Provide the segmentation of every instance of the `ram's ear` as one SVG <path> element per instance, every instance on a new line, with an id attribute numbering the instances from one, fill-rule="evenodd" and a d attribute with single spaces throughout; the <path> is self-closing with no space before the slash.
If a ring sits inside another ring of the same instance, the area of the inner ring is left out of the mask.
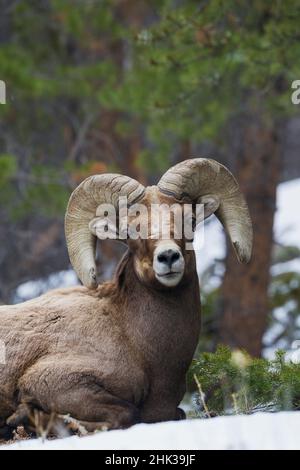
<path id="1" fill-rule="evenodd" d="M 95 218 L 91 220 L 89 224 L 89 228 L 90 232 L 100 240 L 111 239 L 118 239 L 118 233 L 117 229 L 116 220 L 112 220 L 111 218 L 95 217 Z"/>
<path id="2" fill-rule="evenodd" d="M 211 215 L 216 212 L 219 207 L 220 203 L 220 202 L 219 198 L 215 195 L 206 195 L 201 197 L 198 203 L 199 203 L 204 205 L 204 219 L 208 218 Z"/>
<path id="3" fill-rule="evenodd" d="M 89 224 L 89 228 L 90 232 L 100 240 L 112 239 L 123 242 L 125 245 L 127 242 L 127 233 L 121 230 L 121 234 L 119 231 L 119 221 L 118 217 L 111 219 L 112 218 L 95 217 Z"/>

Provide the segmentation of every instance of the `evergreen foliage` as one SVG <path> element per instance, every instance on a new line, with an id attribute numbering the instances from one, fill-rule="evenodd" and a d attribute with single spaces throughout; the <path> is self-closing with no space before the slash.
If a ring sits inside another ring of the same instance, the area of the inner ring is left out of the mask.
<path id="1" fill-rule="evenodd" d="M 187 139 L 197 145 L 206 140 L 212 140 L 220 147 L 224 142 L 222 131 L 230 119 L 244 116 L 247 111 L 258 113 L 267 125 L 273 124 L 276 119 L 298 111 L 291 103 L 291 83 L 299 74 L 299 63 L 297 59 L 300 51 L 299 41 L 296 40 L 300 18 L 300 6 L 293 1 L 275 2 L 256 0 L 248 3 L 234 0 L 193 1 L 176 2 L 163 0 L 158 9 L 158 20 L 138 34 L 133 43 L 133 67 L 126 76 L 119 97 L 119 106 L 139 116 L 145 122 L 148 140 L 155 146 L 156 161 L 147 162 L 152 165 L 168 166 L 168 160 L 173 148 Z M 155 153 L 148 151 L 148 157 Z"/>
<path id="2" fill-rule="evenodd" d="M 9 85 L 7 105 L 0 108 L 0 118 L 14 125 L 18 142 L 26 148 L 34 147 L 32 158 L 53 169 L 48 161 L 57 150 L 49 145 L 47 159 L 41 154 L 44 149 L 40 142 L 41 152 L 29 139 L 32 129 L 41 134 L 55 119 L 63 124 L 58 131 L 63 139 L 65 113 L 70 104 L 78 121 L 85 119 L 87 113 L 101 115 L 102 110 L 109 109 L 120 112 L 116 125 L 117 134 L 133 135 L 137 121 L 143 128 L 145 142 L 139 158 L 144 170 L 161 172 L 169 166 L 175 149 L 184 141 L 191 140 L 195 145 L 211 139 L 220 147 L 224 144 L 221 130 L 232 116 L 242 116 L 247 109 L 254 109 L 268 121 L 297 111 L 296 107 L 291 105 L 291 84 L 299 72 L 298 58 L 300 50 L 297 39 L 300 16 L 299 6 L 291 0 L 284 2 L 255 1 L 248 4 L 233 0 L 194 1 L 176 2 L 168 0 L 150 2 L 146 26 L 126 23 L 126 15 L 121 15 L 121 2 L 56 0 L 52 2 L 18 2 L 9 19 L 12 34 L 9 40 L 1 44 L 0 52 L 1 76 Z M 113 51 L 120 48 L 127 51 L 121 61 Z M 65 202 L 63 191 L 60 204 L 53 200 L 54 211 Z M 57 179 L 66 170 L 60 165 L 57 169 Z M 53 192 L 48 190 L 48 202 L 52 201 Z M 41 194 L 41 207 L 45 197 Z"/>
<path id="3" fill-rule="evenodd" d="M 228 347 L 218 346 L 216 353 L 204 353 L 194 360 L 189 373 L 190 380 L 195 379 L 199 389 L 196 401 L 197 412 L 200 416 L 245 413 L 250 413 L 263 410 L 270 411 L 291 410 L 300 409 L 300 363 L 295 363 L 286 359 L 283 351 L 278 350 L 274 360 L 252 358 L 245 352 L 237 350 L 232 352 Z"/>

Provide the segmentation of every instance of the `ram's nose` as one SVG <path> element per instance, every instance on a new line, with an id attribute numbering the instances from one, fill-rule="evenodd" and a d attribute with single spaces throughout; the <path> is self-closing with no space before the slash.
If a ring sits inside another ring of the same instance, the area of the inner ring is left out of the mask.
<path id="1" fill-rule="evenodd" d="M 184 258 L 180 249 L 173 241 L 163 241 L 158 244 L 154 253 L 153 267 L 155 274 L 157 280 L 162 284 L 167 287 L 174 287 L 179 283 L 183 276 L 185 267 L 185 263 Z"/>
<path id="2" fill-rule="evenodd" d="M 177 262 L 180 258 L 181 254 L 180 254 L 179 250 L 173 249 L 167 249 L 157 254 L 157 261 L 167 266 L 171 271 L 173 264 Z"/>

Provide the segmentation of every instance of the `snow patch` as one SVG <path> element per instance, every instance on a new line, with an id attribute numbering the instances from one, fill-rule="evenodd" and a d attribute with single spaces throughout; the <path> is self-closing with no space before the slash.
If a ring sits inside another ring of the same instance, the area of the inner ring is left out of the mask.
<path id="1" fill-rule="evenodd" d="M 275 216 L 274 226 L 275 240 L 281 244 L 300 247 L 300 239 L 299 235 L 300 231 L 300 213 L 299 209 L 300 193 L 300 179 L 296 179 L 291 181 L 280 184 L 277 190 L 277 210 Z"/>
<path id="2" fill-rule="evenodd" d="M 252 415 L 242 415 L 209 419 L 198 419 L 175 422 L 168 422 L 152 424 L 140 424 L 126 430 L 103 432 L 82 438 L 76 437 L 47 441 L 37 440 L 21 441 L 15 444 L 0 447 L 4 450 L 112 450 L 202 450 L 300 450 L 299 430 L 300 424 L 300 412 L 282 412 L 280 413 L 259 413 Z"/>

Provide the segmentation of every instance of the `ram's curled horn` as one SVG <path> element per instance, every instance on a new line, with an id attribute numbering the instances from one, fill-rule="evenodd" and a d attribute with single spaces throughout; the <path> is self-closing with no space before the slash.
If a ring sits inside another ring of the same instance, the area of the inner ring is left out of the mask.
<path id="1" fill-rule="evenodd" d="M 95 256 L 96 244 L 96 237 L 91 232 L 89 226 L 91 220 L 95 217 L 97 208 L 102 204 L 113 204 L 117 211 L 118 203 L 120 197 L 127 197 L 129 205 L 135 203 L 144 195 L 145 187 L 135 180 L 126 176 L 115 174 L 103 174 L 89 177 L 79 185 L 71 195 L 66 213 L 65 222 L 65 230 L 67 245 L 71 263 L 82 283 L 89 288 L 97 288 Z"/>
<path id="2" fill-rule="evenodd" d="M 252 225 L 247 204 L 239 188 L 237 181 L 231 173 L 226 167 L 214 160 L 203 158 L 197 158 L 184 161 L 174 166 L 165 173 L 159 182 L 158 186 L 161 192 L 174 196 L 178 200 L 205 204 L 208 200 L 210 204 L 214 205 L 214 209 L 210 213 L 214 212 L 224 226 L 229 236 L 238 258 L 239 262 L 249 262 L 252 251 L 253 234 Z"/>

